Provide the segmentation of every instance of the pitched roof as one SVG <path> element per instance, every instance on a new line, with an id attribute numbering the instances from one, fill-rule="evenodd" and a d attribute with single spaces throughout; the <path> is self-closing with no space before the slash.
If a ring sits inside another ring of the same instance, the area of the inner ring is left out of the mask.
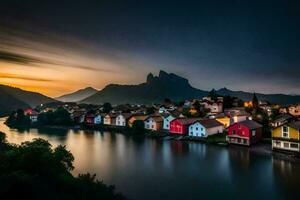
<path id="1" fill-rule="evenodd" d="M 289 126 L 300 131 L 300 121 L 296 121 L 296 122 L 289 123 L 288 126 Z"/>
<path id="2" fill-rule="evenodd" d="M 132 115 L 131 113 L 122 113 L 118 115 L 121 115 L 126 119 L 130 118 Z"/>
<path id="3" fill-rule="evenodd" d="M 131 118 L 135 118 L 137 120 L 143 120 L 143 121 L 148 118 L 148 115 L 134 115 L 132 116 L 131 117 Z"/>
<path id="4" fill-rule="evenodd" d="M 181 118 L 177 119 L 174 120 L 176 120 L 182 124 L 183 125 L 188 125 L 192 124 L 197 121 L 203 119 L 201 118 Z"/>
<path id="5" fill-rule="evenodd" d="M 198 120 L 194 123 L 198 122 L 206 128 L 210 128 L 220 126 L 224 126 L 223 124 L 214 119 L 200 119 L 202 120 Z"/>
<path id="6" fill-rule="evenodd" d="M 280 115 L 273 121 L 275 122 L 279 122 L 291 119 L 293 118 L 293 116 L 289 114 L 285 113 Z"/>
<path id="7" fill-rule="evenodd" d="M 255 129 L 263 127 L 262 126 L 262 125 L 252 120 L 247 120 L 243 121 L 237 123 L 245 126 L 249 128 L 250 129 Z"/>
<path id="8" fill-rule="evenodd" d="M 145 120 L 149 118 L 151 118 L 156 122 L 163 122 L 163 118 L 160 116 L 150 116 L 145 119 Z"/>

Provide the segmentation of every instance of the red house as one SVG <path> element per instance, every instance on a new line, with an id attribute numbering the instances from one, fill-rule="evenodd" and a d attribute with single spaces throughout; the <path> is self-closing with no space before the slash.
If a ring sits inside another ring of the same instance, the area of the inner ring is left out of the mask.
<path id="1" fill-rule="evenodd" d="M 250 120 L 245 120 L 247 121 L 243 121 L 236 123 L 235 123 L 228 127 L 228 132 L 227 141 L 228 143 L 244 145 L 249 146 L 256 143 L 261 139 L 262 135 L 262 125 L 254 121 Z"/>
<path id="2" fill-rule="evenodd" d="M 95 116 L 92 114 L 90 114 L 86 116 L 85 120 L 86 124 L 94 124 L 94 122 Z"/>
<path id="3" fill-rule="evenodd" d="M 179 119 L 175 119 L 170 122 L 170 128 L 169 132 L 172 134 L 188 135 L 188 127 L 195 122 L 195 121 L 201 119 L 199 118 L 177 118 Z"/>

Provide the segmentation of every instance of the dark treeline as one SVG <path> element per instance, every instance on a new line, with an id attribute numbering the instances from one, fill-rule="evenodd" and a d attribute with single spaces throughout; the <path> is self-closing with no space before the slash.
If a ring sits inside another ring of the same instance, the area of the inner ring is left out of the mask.
<path id="1" fill-rule="evenodd" d="M 85 199 L 121 200 L 126 199 L 124 196 L 115 192 L 114 186 L 107 186 L 102 182 L 95 179 L 95 175 L 87 174 L 82 174 L 75 178 L 70 172 L 74 169 L 73 163 L 74 157 L 65 147 L 60 145 L 55 148 L 52 148 L 51 144 L 44 140 L 40 139 L 36 139 L 31 142 L 25 142 L 20 145 L 16 145 L 8 143 L 4 133 L 0 132 L 0 195 L 1 199 Z"/>

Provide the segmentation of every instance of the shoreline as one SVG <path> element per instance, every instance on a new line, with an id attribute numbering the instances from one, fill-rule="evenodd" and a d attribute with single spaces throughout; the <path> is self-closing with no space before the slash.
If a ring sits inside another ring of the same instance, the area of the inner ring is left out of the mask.
<path id="1" fill-rule="evenodd" d="M 210 145 L 212 145 L 240 150 L 243 149 L 248 149 L 249 151 L 258 155 L 267 156 L 273 156 L 276 160 L 276 158 L 287 161 L 292 162 L 300 163 L 300 155 L 294 153 L 282 151 L 273 151 L 270 147 L 269 142 L 270 138 L 265 138 L 259 143 L 249 147 L 240 145 L 231 145 L 227 143 L 224 137 L 225 132 L 220 135 L 213 135 L 209 137 L 205 138 L 200 138 L 188 136 L 174 135 L 170 134 L 165 131 L 152 131 L 146 130 L 142 133 L 138 134 L 139 133 L 133 133 L 131 127 L 122 127 L 103 125 L 73 125 L 69 126 L 63 125 L 65 126 L 51 125 L 38 125 L 24 126 L 10 127 L 4 123 L 7 127 L 14 129 L 26 130 L 33 129 L 48 129 L 71 130 L 80 130 L 84 131 L 87 130 L 104 131 L 108 131 L 112 133 L 119 133 L 138 137 L 139 136 L 143 136 L 147 138 L 158 139 L 170 141 L 178 141 L 189 142 L 204 143 Z"/>

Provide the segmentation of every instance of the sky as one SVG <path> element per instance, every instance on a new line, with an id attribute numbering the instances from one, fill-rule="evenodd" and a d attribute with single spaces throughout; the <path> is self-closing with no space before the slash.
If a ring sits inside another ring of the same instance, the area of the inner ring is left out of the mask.
<path id="1" fill-rule="evenodd" d="M 234 90 L 240 90 L 252 92 L 300 94 L 300 1 L 278 0 L 255 0 L 249 1 L 245 0 L 227 1 L 220 0 L 194 1 L 147 1 L 79 0 L 75 1 L 59 0 L 0 0 L 0 83 L 42 93 L 54 97 L 90 86 L 100 89 L 111 83 L 124 84 L 136 84 L 144 82 L 147 74 L 151 72 L 157 74 L 160 69 L 188 78 L 192 86 L 205 90 L 217 89 L 225 87 Z"/>

